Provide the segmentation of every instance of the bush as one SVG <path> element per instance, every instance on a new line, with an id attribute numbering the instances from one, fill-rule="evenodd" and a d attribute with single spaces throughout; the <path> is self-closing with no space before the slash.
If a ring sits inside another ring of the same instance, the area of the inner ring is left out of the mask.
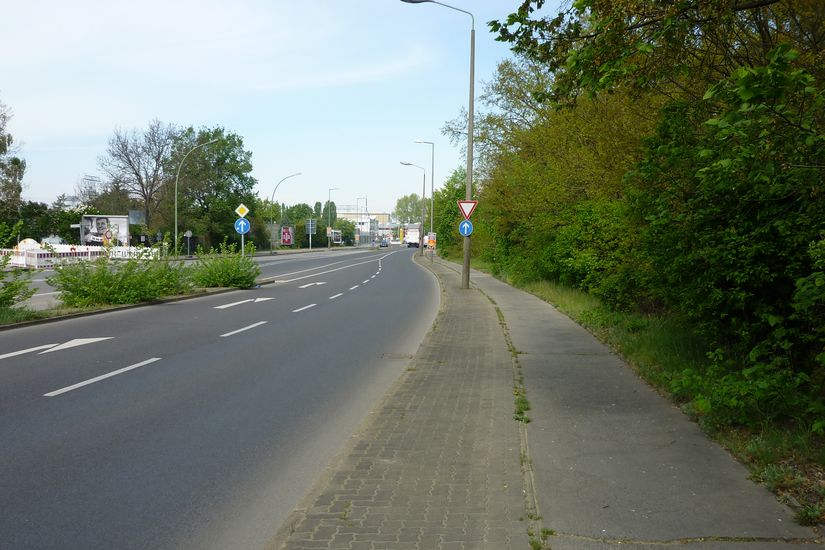
<path id="1" fill-rule="evenodd" d="M 224 241 L 217 250 L 213 249 L 206 253 L 201 250 L 198 251 L 197 263 L 193 272 L 193 279 L 196 285 L 204 288 L 220 287 L 251 288 L 260 274 L 260 267 L 251 260 L 254 247 L 248 246 L 248 256 L 241 256 L 235 244 L 229 245 Z"/>
<path id="2" fill-rule="evenodd" d="M 31 297 L 36 291 L 29 287 L 30 274 L 21 269 L 14 269 L 10 271 L 6 269 L 10 260 L 10 256 L 5 256 L 0 259 L 0 308 L 8 308 Z"/>
<path id="3" fill-rule="evenodd" d="M 183 294 L 192 290 L 191 271 L 179 262 L 159 260 L 132 259 L 124 261 L 110 261 L 104 257 L 92 262 L 83 262 L 64 264 L 56 267 L 54 276 L 48 278 L 48 282 L 57 289 L 64 304 L 71 307 L 86 307 L 99 305 L 139 303 L 149 301 L 165 296 Z"/>

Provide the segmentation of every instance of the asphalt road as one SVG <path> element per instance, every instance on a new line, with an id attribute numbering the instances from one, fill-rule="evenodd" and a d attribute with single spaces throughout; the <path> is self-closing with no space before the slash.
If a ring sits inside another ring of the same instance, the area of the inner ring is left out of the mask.
<path id="1" fill-rule="evenodd" d="M 434 319 L 440 295 L 434 277 L 411 261 L 411 252 L 403 248 L 260 258 L 264 275 L 277 282 L 254 289 L 2 331 L 0 334 L 0 548 L 256 548 L 264 546 L 330 459 L 403 370 Z"/>

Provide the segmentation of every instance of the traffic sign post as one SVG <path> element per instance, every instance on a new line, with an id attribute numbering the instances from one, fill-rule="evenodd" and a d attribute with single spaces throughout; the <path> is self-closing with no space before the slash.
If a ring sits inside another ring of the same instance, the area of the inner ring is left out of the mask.
<path id="1" fill-rule="evenodd" d="M 245 255 L 245 243 L 244 238 L 245 234 L 249 232 L 250 228 L 250 222 L 242 217 L 236 220 L 234 225 L 236 232 L 241 235 L 241 239 L 242 257 L 246 256 Z"/>
<path id="2" fill-rule="evenodd" d="M 468 221 L 478 204 L 478 201 L 474 200 L 458 200 L 457 202 L 460 210 L 465 219 Z"/>
<path id="3" fill-rule="evenodd" d="M 473 223 L 466 219 L 459 223 L 458 229 L 460 234 L 464 237 L 469 237 L 473 232 Z"/>

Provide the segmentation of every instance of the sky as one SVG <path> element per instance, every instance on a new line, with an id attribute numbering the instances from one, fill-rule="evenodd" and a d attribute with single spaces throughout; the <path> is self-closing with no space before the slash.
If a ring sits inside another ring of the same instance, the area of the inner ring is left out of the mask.
<path id="1" fill-rule="evenodd" d="M 153 119 L 182 126 L 221 127 L 242 137 L 251 157 L 258 196 L 271 199 L 279 180 L 295 172 L 302 174 L 282 181 L 273 197 L 286 205 L 332 200 L 340 207 L 366 206 L 370 212 L 391 212 L 400 196 L 422 192 L 422 171 L 399 163 L 410 162 L 425 168 L 427 197 L 433 182 L 437 189 L 467 158 L 440 132 L 447 121 L 457 118 L 468 105 L 470 16 L 432 3 L 410 4 L 395 0 L 175 0 L 74 0 L 30 0 L 5 4 L 0 24 L 4 52 L 0 59 L 0 99 L 14 115 L 7 127 L 27 164 L 23 198 L 51 204 L 61 192 L 71 196 L 83 175 L 102 176 L 97 165 L 115 129 L 144 130 Z M 476 99 L 500 62 L 511 55 L 507 44 L 496 42 L 486 22 L 505 18 L 521 0 L 448 0 L 448 4 L 474 13 L 476 29 Z M 434 148 L 435 178 L 431 180 L 431 152 Z M 416 138 L 434 142 L 436 146 L 415 143 Z"/>

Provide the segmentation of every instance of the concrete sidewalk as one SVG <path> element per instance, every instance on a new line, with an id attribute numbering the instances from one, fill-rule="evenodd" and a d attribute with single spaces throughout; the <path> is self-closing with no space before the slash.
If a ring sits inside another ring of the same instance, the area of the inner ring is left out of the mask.
<path id="1" fill-rule="evenodd" d="M 472 290 L 460 290 L 460 267 L 437 259 L 420 261 L 438 276 L 442 289 L 442 311 L 407 371 L 356 433 L 272 543 L 273 548 L 421 549 L 500 549 L 542 547 L 561 550 L 681 548 L 708 550 L 803 548 L 818 546 L 814 531 L 794 524 L 792 513 L 761 487 L 747 480 L 748 471 L 703 435 L 693 423 L 639 380 L 618 358 L 583 329 L 542 301 L 481 273 L 472 272 Z M 514 421 L 514 391 L 522 377 L 532 409 L 528 426 Z"/>

